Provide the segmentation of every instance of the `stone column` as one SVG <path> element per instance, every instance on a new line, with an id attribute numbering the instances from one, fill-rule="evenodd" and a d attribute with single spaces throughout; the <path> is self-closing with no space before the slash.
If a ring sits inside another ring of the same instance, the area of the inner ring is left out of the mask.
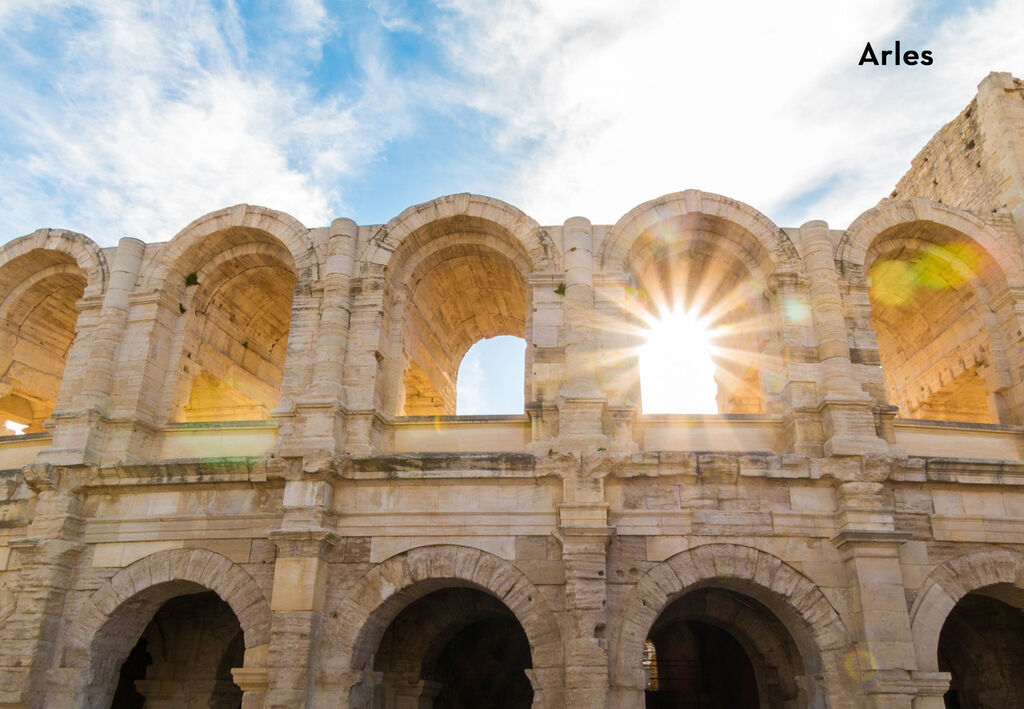
<path id="1" fill-rule="evenodd" d="M 282 435 L 279 441 L 279 453 L 284 456 L 299 455 L 315 450 L 338 454 L 344 451 L 345 438 L 344 423 L 345 402 L 344 391 L 344 365 L 349 333 L 351 280 L 354 273 L 354 256 L 358 227 L 351 219 L 336 219 L 330 226 L 328 256 L 324 265 L 322 298 L 319 307 L 319 322 L 315 328 L 315 348 L 310 341 L 307 348 L 285 364 L 289 370 L 300 368 L 305 372 L 304 391 L 295 398 L 293 411 L 279 413 L 277 417 L 282 421 Z M 285 417 L 291 419 L 284 425 Z"/>
<path id="2" fill-rule="evenodd" d="M 321 639 L 327 579 L 326 556 L 339 538 L 330 528 L 332 513 L 332 487 L 327 480 L 301 479 L 287 481 L 284 494 L 284 514 L 281 528 L 271 533 L 271 538 L 278 547 L 271 604 L 272 616 L 268 663 L 269 686 L 265 706 L 269 709 L 281 709 L 306 706 L 313 691 L 313 672 Z"/>
<path id="3" fill-rule="evenodd" d="M 821 457 L 824 443 L 820 413 L 817 409 L 818 404 L 817 387 L 810 364 L 816 357 L 810 344 L 813 340 L 813 328 L 810 306 L 807 295 L 807 278 L 793 273 L 774 273 L 769 277 L 768 286 L 777 298 L 782 322 L 783 353 L 786 369 L 781 375 L 786 383 L 781 393 L 786 419 L 786 446 L 794 453 L 816 457 Z"/>
<path id="4" fill-rule="evenodd" d="M 355 279 L 352 291 L 351 314 L 343 379 L 347 411 L 345 424 L 346 432 L 346 452 L 353 455 L 369 455 L 377 452 L 377 436 L 375 431 L 378 421 L 377 388 L 384 357 L 381 348 L 382 331 L 384 320 L 385 282 L 382 274 Z"/>
<path id="5" fill-rule="evenodd" d="M 36 709 L 45 706 L 44 695 L 48 670 L 54 659 L 54 644 L 64 617 L 65 599 L 73 581 L 75 567 L 84 548 L 82 537 L 84 522 L 81 513 L 82 499 L 69 480 L 62 480 L 62 471 L 51 465 L 37 463 L 24 469 L 26 481 L 37 497 L 33 519 L 25 537 L 9 540 L 8 545 L 19 557 L 17 605 L 3 628 L 3 638 L 0 644 L 0 687 L 17 688 L 12 691 L 0 691 L 0 704 Z"/>
<path id="6" fill-rule="evenodd" d="M 573 217 L 565 222 L 563 228 L 563 240 L 565 251 L 565 290 L 564 301 L 565 363 L 564 378 L 559 391 L 559 433 L 555 446 L 557 450 L 568 451 L 593 450 L 607 446 L 607 438 L 603 431 L 603 419 L 605 397 L 596 377 L 594 318 L 592 231 L 590 222 L 582 217 Z"/>
<path id="7" fill-rule="evenodd" d="M 876 433 L 872 399 L 853 378 L 843 305 L 833 258 L 834 249 L 828 235 L 828 225 L 822 220 L 808 222 L 800 228 L 800 239 L 810 290 L 821 390 L 820 406 L 825 434 L 824 455 L 857 455 L 863 453 L 888 453 L 888 446 Z"/>
<path id="8" fill-rule="evenodd" d="M 95 464 L 99 461 L 104 443 L 104 419 L 111 414 L 111 395 L 118 356 L 129 317 L 129 298 L 134 290 L 145 248 L 144 242 L 126 236 L 119 241 L 113 260 L 110 276 L 97 323 L 89 332 L 88 361 L 80 392 L 72 404 L 73 413 L 62 417 L 51 448 L 40 456 L 39 461 L 60 464 Z"/>
<path id="9" fill-rule="evenodd" d="M 865 457 L 860 461 L 849 460 L 851 470 L 838 485 L 838 506 L 836 521 L 839 533 L 832 541 L 843 555 L 851 592 L 851 608 L 856 622 L 856 669 L 865 677 L 864 690 L 874 709 L 909 709 L 918 690 L 910 675 L 917 666 L 899 556 L 899 546 L 910 539 L 910 533 L 895 530 L 893 510 L 884 484 L 889 466 L 885 459 Z M 858 463 L 862 470 L 853 469 Z"/>

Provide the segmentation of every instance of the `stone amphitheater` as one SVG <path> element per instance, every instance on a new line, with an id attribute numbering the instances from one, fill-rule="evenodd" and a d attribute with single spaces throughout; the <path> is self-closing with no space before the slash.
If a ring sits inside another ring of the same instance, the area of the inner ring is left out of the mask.
<path id="1" fill-rule="evenodd" d="M 818 221 L 783 229 L 744 202 L 692 189 L 642 203 L 610 226 L 575 217 L 551 227 L 496 199 L 461 193 L 411 207 L 384 225 L 359 225 L 345 218 L 311 229 L 279 211 L 242 204 L 202 216 L 163 244 L 126 238 L 108 249 L 71 230 L 42 229 L 0 247 L 0 419 L 26 428 L 0 441 L 0 707 L 486 708 L 925 709 L 1024 707 L 1024 82 L 993 72 L 968 107 L 933 137 L 893 192 L 843 230 Z M 722 348 L 735 356 L 715 358 L 718 414 L 644 414 L 638 372 L 638 324 L 659 297 L 691 302 L 726 303 Z M 517 415 L 456 416 L 456 380 L 461 359 L 474 343 L 500 334 L 525 339 L 523 411 Z"/>

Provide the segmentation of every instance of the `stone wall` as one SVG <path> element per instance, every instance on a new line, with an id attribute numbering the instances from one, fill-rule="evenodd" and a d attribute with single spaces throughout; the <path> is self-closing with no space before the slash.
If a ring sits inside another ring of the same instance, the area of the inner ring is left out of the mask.
<path id="1" fill-rule="evenodd" d="M 967 209 L 904 179 L 894 199 L 884 201 L 838 232 L 819 220 L 783 230 L 745 203 L 693 189 L 638 205 L 613 225 L 593 225 L 581 216 L 547 227 L 500 200 L 461 193 L 409 208 L 385 225 L 358 225 L 344 218 L 314 229 L 270 208 L 239 205 L 201 217 L 165 244 L 125 239 L 107 250 L 72 232 L 40 231 L 0 247 L 1 394 L 33 402 L 30 434 L 0 440 L 0 707 L 68 707 L 213 705 L 256 707 L 420 708 L 466 705 L 639 709 L 693 700 L 786 707 L 939 709 L 950 690 L 961 701 L 1010 706 L 1023 694 L 1016 652 L 986 661 L 985 650 L 1013 648 L 1012 614 L 1024 606 L 1024 349 L 1024 260 L 1013 210 Z M 643 413 L 636 350 L 660 299 L 702 305 L 727 329 L 717 360 L 718 415 Z M 457 363 L 474 340 L 507 333 L 526 339 L 524 413 L 512 416 L 453 417 Z M 992 74 L 970 109 L 984 141 L 992 96 L 1011 101 L 1016 80 Z M 978 148 L 986 174 L 1010 174 L 1001 160 L 1024 144 L 1012 131 L 999 148 Z M 988 178 L 967 170 L 957 194 L 989 194 Z M 956 151 L 949 126 L 925 150 Z M 71 343 L 65 353 L 32 354 L 42 341 Z"/>

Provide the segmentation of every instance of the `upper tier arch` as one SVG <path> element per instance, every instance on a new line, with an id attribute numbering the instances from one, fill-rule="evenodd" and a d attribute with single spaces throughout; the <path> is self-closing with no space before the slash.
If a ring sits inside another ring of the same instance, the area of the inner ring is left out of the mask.
<path id="1" fill-rule="evenodd" d="M 168 242 L 151 272 L 143 278 L 144 291 L 162 287 L 171 273 L 186 274 L 194 271 L 225 249 L 225 245 L 210 236 L 233 229 L 241 229 L 264 233 L 280 242 L 289 251 L 291 263 L 284 264 L 292 269 L 300 282 L 318 279 L 321 257 L 307 227 L 286 213 L 264 207 L 245 204 L 239 204 L 204 215 L 193 221 Z"/>
<path id="2" fill-rule="evenodd" d="M 1011 285 L 1018 285 L 1022 282 L 1021 277 L 1022 267 L 1020 254 L 993 228 L 971 213 L 918 197 L 913 199 L 885 202 L 859 215 L 842 235 L 836 249 L 835 259 L 867 269 L 870 248 L 879 236 L 896 226 L 918 222 L 931 222 L 954 230 L 975 241 L 1002 269 Z"/>
<path id="3" fill-rule="evenodd" d="M 365 264 L 373 264 L 385 267 L 390 271 L 398 270 L 400 264 L 392 263 L 392 256 L 408 237 L 431 223 L 463 217 L 495 224 L 519 243 L 526 252 L 533 272 L 560 272 L 562 267 L 560 254 L 549 234 L 533 219 L 514 206 L 497 199 L 468 193 L 461 193 L 439 197 L 431 201 L 409 207 L 391 220 L 374 235 L 363 250 L 361 261 Z"/>
<path id="4" fill-rule="evenodd" d="M 44 228 L 13 240 L 0 248 L 0 270 L 5 265 L 30 252 L 38 250 L 62 253 L 72 258 L 81 270 L 87 284 L 83 296 L 87 298 L 101 296 L 105 291 L 109 275 L 109 270 L 106 259 L 100 247 L 88 237 L 80 233 L 62 229 L 48 229 Z"/>
<path id="5" fill-rule="evenodd" d="M 628 270 L 627 257 L 636 239 L 661 221 L 690 215 L 702 215 L 730 222 L 753 236 L 766 253 L 770 262 L 770 272 L 799 259 L 797 250 L 785 232 L 760 212 L 745 203 L 712 193 L 692 189 L 684 191 L 667 194 L 639 205 L 621 217 L 607 234 L 597 253 L 597 264 L 605 272 L 623 272 Z"/>

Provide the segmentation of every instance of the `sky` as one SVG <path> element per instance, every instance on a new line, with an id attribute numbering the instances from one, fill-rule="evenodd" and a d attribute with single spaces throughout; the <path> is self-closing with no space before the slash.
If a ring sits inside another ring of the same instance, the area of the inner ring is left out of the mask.
<path id="1" fill-rule="evenodd" d="M 819 218 L 840 229 L 889 193 L 924 143 L 971 100 L 981 79 L 991 70 L 1024 74 L 1024 4 L 1018 0 L 915 2 L 889 0 L 744 2 L 508 0 L 443 0 L 438 2 L 281 0 L 233 1 L 2 0 L 0 12 L 0 243 L 45 226 L 82 232 L 104 246 L 126 236 L 163 242 L 201 215 L 242 201 L 288 212 L 310 228 L 344 215 L 364 224 L 384 223 L 407 207 L 454 191 L 486 194 L 512 203 L 543 224 L 559 224 L 575 214 L 609 224 L 643 201 L 693 187 L 747 202 L 784 227 Z M 904 49 L 932 50 L 933 66 L 857 66 L 865 44 L 890 49 L 897 38 Z"/>

